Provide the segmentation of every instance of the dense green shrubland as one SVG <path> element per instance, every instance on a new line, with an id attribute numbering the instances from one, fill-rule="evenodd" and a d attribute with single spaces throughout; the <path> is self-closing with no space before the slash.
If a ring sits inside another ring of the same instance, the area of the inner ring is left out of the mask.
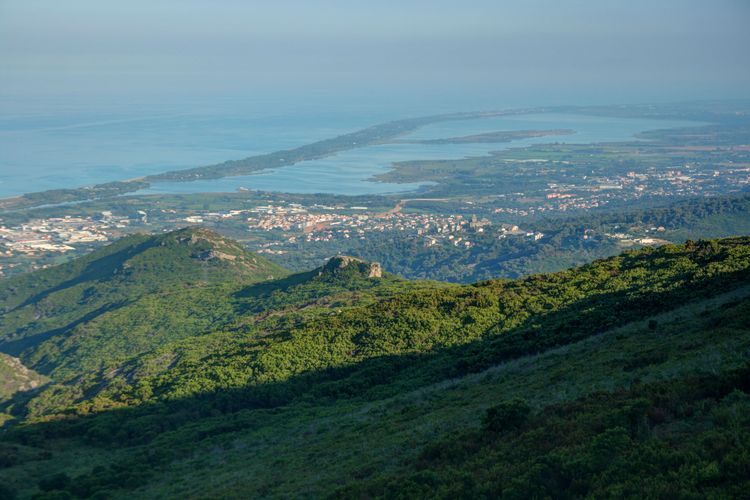
<path id="1" fill-rule="evenodd" d="M 57 380 L 41 391 L 18 395 L 5 406 L 26 422 L 8 427 L 0 446 L 8 484 L 26 496 L 35 493 L 80 496 L 123 494 L 239 496 L 326 495 L 365 497 L 463 496 L 634 496 L 651 488 L 661 494 L 732 496 L 741 490 L 748 452 L 746 371 L 732 372 L 748 362 L 750 303 L 746 297 L 750 274 L 750 239 L 732 238 L 637 250 L 562 272 L 462 286 L 369 277 L 364 263 L 318 270 L 255 284 L 226 281 L 142 294 L 131 310 L 126 305 L 81 324 L 67 350 L 30 350 L 27 357 L 76 383 Z M 119 336 L 148 336 L 148 323 L 161 341 L 114 358 L 105 371 L 92 361 L 112 347 L 86 352 L 87 338 L 114 347 Z M 196 477 L 183 468 L 183 463 L 207 473 Z M 248 467 L 260 474 L 253 483 L 243 471 Z M 40 476 L 30 484 L 23 483 L 36 470 Z"/>

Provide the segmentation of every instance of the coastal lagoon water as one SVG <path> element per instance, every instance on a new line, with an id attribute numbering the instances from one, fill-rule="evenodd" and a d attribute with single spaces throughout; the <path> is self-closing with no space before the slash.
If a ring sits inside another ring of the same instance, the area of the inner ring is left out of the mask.
<path id="1" fill-rule="evenodd" d="M 385 113 L 361 113 L 354 109 L 334 112 L 321 109 L 275 107 L 270 104 L 241 104 L 234 105 L 205 107 L 175 106 L 119 106 L 115 109 L 96 106 L 42 107 L 33 111 L 11 112 L 0 106 L 0 198 L 57 188 L 72 188 L 222 162 L 299 146 L 362 128 L 389 119 Z"/>
<path id="2" fill-rule="evenodd" d="M 648 130 L 700 125 L 694 122 L 663 120 L 616 118 L 583 115 L 550 113 L 508 116 L 440 122 L 423 127 L 400 139 L 417 140 L 449 138 L 497 131 L 570 129 L 576 132 L 568 135 L 527 138 L 505 143 L 427 144 L 410 144 L 398 143 L 364 147 L 343 152 L 324 159 L 306 161 L 287 167 L 262 171 L 252 175 L 188 182 L 161 182 L 139 192 L 143 194 L 170 193 L 229 192 L 239 189 L 301 193 L 326 193 L 356 195 L 393 193 L 417 190 L 422 185 L 411 183 L 394 184 L 373 181 L 372 176 L 386 172 L 392 168 L 394 162 L 413 160 L 452 159 L 480 156 L 509 148 L 554 142 L 561 143 L 589 143 L 633 140 L 636 133 Z"/>
<path id="3" fill-rule="evenodd" d="M 0 197 L 57 188 L 72 188 L 210 164 L 296 147 L 379 123 L 405 117 L 396 110 L 350 107 L 333 112 L 327 106 L 281 106 L 277 103 L 231 103 L 221 106 L 196 106 L 187 111 L 185 106 L 130 106 L 125 103 L 115 109 L 74 106 L 63 109 L 40 106 L 37 111 L 0 114 Z M 371 181 L 372 176 L 388 171 L 397 161 L 454 158 L 485 155 L 493 151 L 547 142 L 594 142 L 631 140 L 634 134 L 644 130 L 694 125 L 689 122 L 616 118 L 553 114 L 531 114 L 434 123 L 417 130 L 403 139 L 437 139 L 504 130 L 574 129 L 574 135 L 531 138 L 496 144 L 387 144 L 350 150 L 327 158 L 244 176 L 202 181 L 157 183 L 139 193 L 233 192 L 240 188 L 297 193 L 374 194 L 417 190 L 421 184 L 391 184 Z M 409 116 L 431 114 L 422 110 Z"/>

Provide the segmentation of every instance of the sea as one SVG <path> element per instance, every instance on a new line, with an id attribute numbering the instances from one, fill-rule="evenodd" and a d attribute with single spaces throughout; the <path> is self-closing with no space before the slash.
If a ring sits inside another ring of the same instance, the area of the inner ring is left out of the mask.
<path id="1" fill-rule="evenodd" d="M 322 105 L 245 100 L 223 102 L 137 105 L 125 103 L 103 106 L 92 104 L 58 103 L 26 109 L 15 108 L 0 114 L 0 198 L 57 188 L 73 188 L 111 181 L 129 179 L 170 170 L 202 166 L 295 147 L 360 129 L 377 123 L 416 116 L 441 113 L 446 109 L 406 109 L 402 106 L 336 106 L 334 102 Z M 574 134 L 530 138 L 495 144 L 389 144 L 364 147 L 339 153 L 330 157 L 244 176 L 189 182 L 158 182 L 138 194 L 218 192 L 232 192 L 245 189 L 296 193 L 371 194 L 406 192 L 418 189 L 422 184 L 396 184 L 373 181 L 372 176 L 388 171 L 395 161 L 449 159 L 488 155 L 494 151 L 542 143 L 588 143 L 632 140 L 641 131 L 699 125 L 692 122 L 544 113 L 441 122 L 426 126 L 401 139 L 438 139 L 498 131 L 572 129 Z M 486 109 L 501 109 L 496 105 L 488 105 Z"/>

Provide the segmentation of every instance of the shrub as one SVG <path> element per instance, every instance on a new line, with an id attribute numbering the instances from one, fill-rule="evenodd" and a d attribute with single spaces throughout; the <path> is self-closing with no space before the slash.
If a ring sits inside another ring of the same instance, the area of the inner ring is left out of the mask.
<path id="1" fill-rule="evenodd" d="M 38 483 L 39 488 L 43 491 L 61 490 L 65 490 L 70 483 L 70 479 L 68 475 L 63 472 L 60 472 L 42 479 Z"/>
<path id="2" fill-rule="evenodd" d="M 505 430 L 516 429 L 520 428 L 525 422 L 531 412 L 531 410 L 526 401 L 520 398 L 515 398 L 487 409 L 483 422 L 485 430 L 493 432 L 501 432 Z"/>

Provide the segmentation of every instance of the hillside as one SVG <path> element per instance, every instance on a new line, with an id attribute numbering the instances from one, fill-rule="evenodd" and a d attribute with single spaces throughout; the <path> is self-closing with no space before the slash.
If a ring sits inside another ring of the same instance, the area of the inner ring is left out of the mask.
<path id="1" fill-rule="evenodd" d="M 279 322 L 290 321 L 293 314 L 313 314 L 317 311 L 355 303 L 359 305 L 400 292 L 406 281 L 381 271 L 379 266 L 348 257 L 335 257 L 319 269 L 255 283 L 265 273 L 287 274 L 278 267 L 240 249 L 238 245 L 209 232 L 189 229 L 136 242 L 129 238 L 114 245 L 118 253 L 125 251 L 134 254 L 116 266 L 130 270 L 135 267 L 132 261 L 163 262 L 165 267 L 139 265 L 146 271 L 136 271 L 125 279 L 93 279 L 79 275 L 67 280 L 71 286 L 54 283 L 23 305 L 0 316 L 0 350 L 18 355 L 26 365 L 50 377 L 51 381 L 32 395 L 32 401 L 19 406 L 17 400 L 7 403 L 5 409 L 30 415 L 40 415 L 84 401 L 113 387 L 129 386 L 138 382 L 143 373 L 155 374 L 167 369 L 174 363 L 174 354 L 164 355 L 161 348 L 188 339 L 188 345 L 201 344 L 195 337 L 219 331 L 243 331 L 247 336 L 260 325 L 267 329 Z M 56 312 L 19 327 L 32 314 L 39 316 L 40 303 Z M 43 271 L 26 276 L 26 283 L 39 283 L 50 273 Z M 77 261 L 52 270 L 58 274 L 69 274 L 71 266 L 80 267 Z M 222 253 L 236 251 L 237 259 L 221 258 Z M 432 287 L 445 286 L 425 282 L 414 287 Z M 218 254 L 207 266 L 204 255 Z M 147 247 L 147 251 L 133 251 L 133 244 Z M 242 271 L 249 264 L 252 271 L 243 277 Z M 109 247 L 96 254 L 110 254 L 113 248 Z M 96 264 L 103 258 L 99 255 L 92 255 Z"/>
<path id="2" fill-rule="evenodd" d="M 539 496 L 636 496 L 650 488 L 666 496 L 732 496 L 746 487 L 750 439 L 746 418 L 750 405 L 746 374 L 750 341 L 750 238 L 731 238 L 632 251 L 574 269 L 515 280 L 493 280 L 465 286 L 406 281 L 381 272 L 367 262 L 339 256 L 317 270 L 255 284 L 216 283 L 207 292 L 221 327 L 203 326 L 187 336 L 173 337 L 171 325 L 156 333 L 166 339 L 138 354 L 116 358 L 103 375 L 83 363 L 67 365 L 68 352 L 52 357 L 75 382 L 14 399 L 5 407 L 24 423 L 8 427 L 0 446 L 6 468 L 0 471 L 2 482 L 25 498 L 41 491 L 78 496 L 284 496 L 393 497 L 518 496 L 535 490 Z M 162 295 L 157 310 L 180 310 L 195 297 Z M 78 395 L 64 392 L 82 380 L 96 381 Z M 137 306 L 119 320 L 132 322 L 144 307 Z M 83 332 L 71 339 L 73 352 L 87 335 Z M 105 329 L 90 323 L 88 336 Z"/>
<path id="3" fill-rule="evenodd" d="M 46 382 L 46 378 L 29 369 L 23 365 L 19 359 L 0 353 L 0 401 L 9 397 L 18 392 L 28 391 L 37 388 Z"/>
<path id="4" fill-rule="evenodd" d="M 0 321 L 0 343 L 3 351 L 20 353 L 24 348 L 38 344 L 60 329 L 69 329 L 150 293 L 173 291 L 190 287 L 199 287 L 230 282 L 251 283 L 288 274 L 282 268 L 258 256 L 248 252 L 234 242 L 207 230 L 188 228 L 157 236 L 139 235 L 125 237 L 113 244 L 76 260 L 51 268 L 4 280 L 0 284 L 0 300 L 3 305 Z"/>
<path id="5" fill-rule="evenodd" d="M 92 369 L 94 363 L 103 366 L 119 357 L 141 353 L 175 336 L 190 334 L 196 328 L 214 326 L 221 319 L 192 314 L 175 307 L 185 298 L 211 297 L 205 290 L 230 281 L 245 285 L 274 276 L 282 276 L 287 273 L 278 266 L 245 251 L 235 243 L 206 230 L 189 228 L 158 236 L 140 235 L 124 238 L 116 243 L 77 260 L 51 268 L 0 282 L 0 296 L 3 309 L 0 315 L 0 351 L 20 358 L 24 365 L 46 375 L 61 375 L 55 371 L 65 364 L 74 367 L 62 376 L 79 377 L 83 368 Z"/>

